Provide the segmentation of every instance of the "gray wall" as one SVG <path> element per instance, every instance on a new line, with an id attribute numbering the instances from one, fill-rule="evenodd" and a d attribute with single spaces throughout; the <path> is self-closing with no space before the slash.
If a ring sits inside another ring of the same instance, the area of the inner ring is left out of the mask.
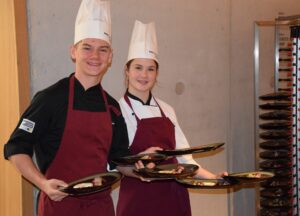
<path id="1" fill-rule="evenodd" d="M 181 126 L 192 146 L 213 142 L 225 141 L 226 145 L 224 149 L 213 154 L 198 155 L 197 160 L 202 166 L 214 172 L 225 170 L 232 172 L 254 170 L 253 79 L 253 33 L 255 20 L 274 20 L 279 14 L 286 15 L 299 14 L 300 5 L 299 0 L 246 1 L 240 0 L 212 0 L 208 1 L 196 0 L 111 0 L 114 57 L 113 64 L 103 82 L 104 87 L 117 99 L 124 93 L 123 68 L 126 60 L 129 41 L 134 21 L 138 19 L 144 22 L 155 21 L 157 29 L 160 59 L 160 74 L 154 94 L 174 106 Z M 28 0 L 28 22 L 30 38 L 31 95 L 70 74 L 74 69 L 69 57 L 69 45 L 73 42 L 74 23 L 80 0 L 54 0 L 50 1 Z M 193 215 L 211 216 L 218 215 L 255 216 L 255 198 L 253 189 L 243 189 L 236 191 L 224 191 L 190 190 Z M 117 200 L 117 188 L 113 193 L 113 199 Z"/>

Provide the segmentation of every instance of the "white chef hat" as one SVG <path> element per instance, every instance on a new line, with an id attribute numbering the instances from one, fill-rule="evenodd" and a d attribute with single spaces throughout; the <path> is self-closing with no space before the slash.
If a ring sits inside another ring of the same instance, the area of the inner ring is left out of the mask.
<path id="1" fill-rule="evenodd" d="M 146 24 L 143 23 L 137 20 L 136 19 L 134 26 L 134 27 L 131 38 L 129 49 L 127 62 L 133 59 L 138 58 L 143 58 L 152 59 L 158 62 L 158 51 L 157 40 L 156 36 L 155 23 L 153 22 Z"/>
<path id="2" fill-rule="evenodd" d="M 94 0 L 82 0 L 76 19 L 75 26 L 75 31 L 74 44 L 78 43 L 81 40 L 88 38 L 94 38 L 101 39 L 111 44 L 111 25 L 110 4 L 108 1 Z"/>

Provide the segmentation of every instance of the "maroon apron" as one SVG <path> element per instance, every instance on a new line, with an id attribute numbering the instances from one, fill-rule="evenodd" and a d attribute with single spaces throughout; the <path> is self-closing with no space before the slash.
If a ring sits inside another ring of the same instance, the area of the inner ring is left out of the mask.
<path id="1" fill-rule="evenodd" d="M 119 195 L 119 199 L 117 207 L 117 216 L 164 216 L 168 215 L 175 216 L 190 216 L 191 214 L 189 195 L 187 189 L 183 187 L 174 181 L 163 181 L 143 182 L 137 178 L 124 177 L 121 182 Z M 166 149 L 175 149 L 176 142 L 175 141 L 175 132 L 173 123 L 166 116 L 158 104 L 157 104 L 161 112 L 162 117 L 158 117 L 141 119 L 135 114 L 127 95 L 123 97 L 131 108 L 137 120 L 137 130 L 132 145 L 130 146 L 130 150 L 133 154 L 137 154 L 153 146 L 157 146 Z M 174 158 L 167 161 L 166 163 L 177 163 L 177 160 Z"/>
<path id="2" fill-rule="evenodd" d="M 106 105 L 106 112 L 92 112 L 76 110 L 73 109 L 74 95 L 74 76 L 71 76 L 69 84 L 69 94 L 68 109 L 65 128 L 59 148 L 53 161 L 50 165 L 45 174 L 47 179 L 53 178 L 62 180 L 68 183 L 75 180 L 91 175 L 107 171 L 107 159 L 112 137 L 112 125 L 110 112 L 105 93 L 101 86 L 99 85 L 101 91 Z M 38 216 L 87 216 L 85 215 L 94 216 L 114 216 L 114 209 L 112 200 L 110 194 L 110 189 L 99 193 L 77 197 L 68 196 L 61 201 L 53 201 L 42 191 L 39 199 Z"/>

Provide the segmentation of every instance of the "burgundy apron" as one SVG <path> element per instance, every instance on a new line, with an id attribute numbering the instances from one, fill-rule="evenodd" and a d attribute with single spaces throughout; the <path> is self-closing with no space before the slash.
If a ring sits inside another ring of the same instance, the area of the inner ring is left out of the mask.
<path id="1" fill-rule="evenodd" d="M 106 96 L 103 89 L 99 86 L 105 102 L 106 108 L 106 112 L 92 112 L 76 110 L 73 109 L 74 95 L 74 75 L 70 79 L 68 109 L 66 123 L 60 146 L 54 159 L 47 170 L 45 175 L 48 180 L 53 178 L 62 180 L 67 183 L 87 176 L 107 171 L 107 159 L 112 137 L 112 125 L 110 112 Z M 87 216 L 85 215 L 94 216 L 114 216 L 114 209 L 112 200 L 110 194 L 110 189 L 99 193 L 77 197 L 68 196 L 61 201 L 56 202 L 51 200 L 45 193 L 41 192 L 39 200 L 38 212 L 38 216 Z"/>
<path id="2" fill-rule="evenodd" d="M 168 215 L 175 216 L 190 216 L 191 214 L 189 195 L 187 189 L 183 187 L 174 181 L 163 181 L 143 182 L 136 178 L 124 177 L 121 182 L 120 188 L 119 199 L 117 207 L 117 216 L 164 216 Z M 162 117 L 158 117 L 141 119 L 135 114 L 127 95 L 123 97 L 131 108 L 137 120 L 137 130 L 132 145 L 130 146 L 130 150 L 133 154 L 137 154 L 153 146 L 157 146 L 166 149 L 175 149 L 176 142 L 175 141 L 175 132 L 173 123 L 166 116 L 158 104 L 157 104 L 161 112 Z M 177 160 L 174 158 L 167 161 L 166 163 L 177 163 Z"/>

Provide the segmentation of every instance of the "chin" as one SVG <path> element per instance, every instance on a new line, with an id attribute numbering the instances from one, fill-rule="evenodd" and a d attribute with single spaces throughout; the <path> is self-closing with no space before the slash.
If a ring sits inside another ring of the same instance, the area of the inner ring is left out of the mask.
<path id="1" fill-rule="evenodd" d="M 140 93 L 147 94 L 149 93 L 151 89 L 142 89 L 138 90 Z"/>
<path id="2" fill-rule="evenodd" d="M 105 72 L 103 71 L 90 71 L 86 73 L 87 75 L 92 76 L 99 76 L 105 74 Z"/>

